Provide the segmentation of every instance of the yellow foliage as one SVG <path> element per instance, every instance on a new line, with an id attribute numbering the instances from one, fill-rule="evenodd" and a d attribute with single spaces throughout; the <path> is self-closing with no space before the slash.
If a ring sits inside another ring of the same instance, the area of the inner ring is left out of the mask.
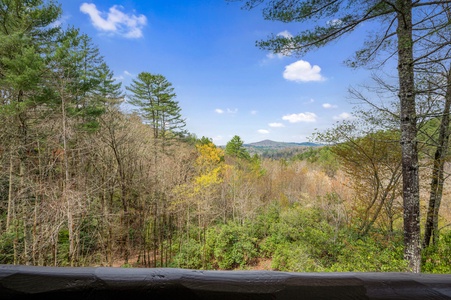
<path id="1" fill-rule="evenodd" d="M 217 147 L 212 143 L 207 144 L 197 145 L 196 147 L 199 153 L 199 155 L 197 159 L 196 160 L 196 165 L 201 169 L 212 165 L 219 164 L 222 160 L 223 162 L 224 155 L 224 151 L 221 149 Z"/>
<path id="2" fill-rule="evenodd" d="M 196 193 L 203 189 L 212 185 L 221 183 L 223 180 L 222 176 L 223 170 L 223 166 L 219 166 L 205 174 L 201 174 L 194 179 L 195 181 L 195 185 L 194 189 Z"/>
<path id="3" fill-rule="evenodd" d="M 223 182 L 224 166 L 224 151 L 216 146 L 212 143 L 207 144 L 197 145 L 196 147 L 198 151 L 199 155 L 196 160 L 196 165 L 199 175 L 194 178 L 194 193 L 198 193 L 205 189 L 214 185 L 219 184 Z"/>

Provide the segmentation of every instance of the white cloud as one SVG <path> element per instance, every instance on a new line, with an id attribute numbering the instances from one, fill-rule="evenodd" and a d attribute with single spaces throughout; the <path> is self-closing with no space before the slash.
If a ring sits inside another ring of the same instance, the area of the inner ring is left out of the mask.
<path id="1" fill-rule="evenodd" d="M 339 106 L 328 103 L 325 103 L 321 105 L 323 106 L 322 107 L 326 109 L 329 109 L 336 108 Z"/>
<path id="2" fill-rule="evenodd" d="M 263 134 L 269 134 L 270 132 L 269 131 L 264 129 L 260 129 L 259 131 L 258 129 L 258 133 Z"/>
<path id="3" fill-rule="evenodd" d="M 333 27 L 337 27 L 337 28 L 343 25 L 343 21 L 340 19 L 334 19 L 332 20 L 327 22 L 327 25 L 329 25 Z"/>
<path id="4" fill-rule="evenodd" d="M 320 74 L 321 70 L 320 66 L 314 65 L 312 66 L 309 62 L 302 60 L 293 63 L 285 67 L 285 70 L 283 74 L 284 78 L 290 81 L 301 82 L 319 81 L 323 81 L 326 79 Z"/>
<path id="5" fill-rule="evenodd" d="M 269 53 L 265 56 L 269 59 L 273 59 L 275 58 L 282 59 L 284 57 L 286 56 L 281 53 L 276 53 L 278 54 L 273 53 Z"/>
<path id="6" fill-rule="evenodd" d="M 223 113 L 232 114 L 236 114 L 238 111 L 238 109 L 232 109 L 228 108 L 225 110 L 218 108 L 214 110 L 216 111 L 215 112 L 219 114 L 225 114 Z"/>
<path id="7" fill-rule="evenodd" d="M 115 5 L 109 8 L 109 12 L 102 12 L 98 10 L 95 4 L 91 3 L 83 3 L 80 7 L 80 11 L 85 14 L 88 14 L 94 27 L 101 31 L 107 32 L 113 34 L 117 34 L 127 38 L 142 38 L 142 29 L 147 23 L 147 18 L 143 15 L 126 14 L 120 10 L 122 6 Z"/>
<path id="8" fill-rule="evenodd" d="M 127 77 L 133 77 L 134 75 L 129 72 L 126 70 L 124 70 L 122 75 L 116 76 L 113 78 L 116 80 L 122 81 L 123 80 Z"/>
<path id="9" fill-rule="evenodd" d="M 317 115 L 314 113 L 308 112 L 304 112 L 306 113 L 292 114 L 283 116 L 282 119 L 291 122 L 289 123 L 308 122 L 316 122 Z"/>
<path id="10" fill-rule="evenodd" d="M 336 116 L 333 117 L 334 120 L 341 120 L 348 119 L 352 118 L 352 115 L 346 112 L 341 113 L 340 115 Z"/>
<path id="11" fill-rule="evenodd" d="M 293 36 L 289 31 L 285 30 L 285 31 L 280 32 L 276 35 L 278 36 L 282 36 L 286 38 L 292 38 Z"/>
<path id="12" fill-rule="evenodd" d="M 315 101 L 312 97 L 311 99 L 303 103 L 304 104 L 310 104 L 315 102 Z"/>
<path id="13" fill-rule="evenodd" d="M 271 127 L 276 128 L 285 127 L 284 124 L 280 123 L 269 123 L 268 125 Z"/>
<path id="14" fill-rule="evenodd" d="M 253 110 L 249 113 L 252 115 L 256 115 L 258 112 L 259 111 Z"/>

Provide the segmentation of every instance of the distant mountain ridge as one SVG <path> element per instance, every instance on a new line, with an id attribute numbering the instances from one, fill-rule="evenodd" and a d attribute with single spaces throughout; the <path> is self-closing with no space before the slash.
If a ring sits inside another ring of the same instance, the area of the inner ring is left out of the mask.
<path id="1" fill-rule="evenodd" d="M 279 159 L 277 158 L 290 158 L 296 155 L 304 152 L 310 149 L 308 148 L 321 146 L 322 145 L 309 142 L 298 143 L 294 142 L 278 142 L 270 140 L 265 140 L 257 142 L 242 145 L 248 150 L 249 154 L 255 154 L 259 155 L 263 157 Z"/>
<path id="2" fill-rule="evenodd" d="M 247 147 L 259 147 L 278 148 L 282 148 L 301 147 L 312 147 L 319 146 L 321 145 L 309 142 L 295 143 L 297 142 L 278 142 L 266 139 L 266 140 L 261 141 L 253 143 L 245 144 L 242 146 Z"/>

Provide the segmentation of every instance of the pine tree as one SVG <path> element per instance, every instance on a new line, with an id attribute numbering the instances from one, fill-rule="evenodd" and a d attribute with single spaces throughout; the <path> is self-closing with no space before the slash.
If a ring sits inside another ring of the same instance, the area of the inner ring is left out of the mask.
<path id="1" fill-rule="evenodd" d="M 122 102 L 124 97 L 121 88 L 121 83 L 116 83 L 115 81 L 113 72 L 110 69 L 107 64 L 103 62 L 97 68 L 95 73 L 95 77 L 99 80 L 98 85 L 94 93 L 103 103 L 106 106 L 114 106 L 118 105 Z"/>
<path id="2" fill-rule="evenodd" d="M 227 144 L 225 150 L 225 152 L 227 155 L 242 159 L 249 160 L 250 160 L 250 155 L 248 151 L 243 147 L 244 143 L 239 136 L 235 135 Z"/>
<path id="3" fill-rule="evenodd" d="M 129 97 L 129 103 L 137 107 L 142 118 L 152 127 L 155 139 L 161 139 L 165 142 L 173 138 L 184 135 L 185 120 L 181 117 L 181 109 L 178 103 L 175 99 L 176 95 L 171 83 L 162 75 L 143 72 L 138 75 L 138 78 L 133 80 L 130 86 L 125 88 L 132 93 Z"/>

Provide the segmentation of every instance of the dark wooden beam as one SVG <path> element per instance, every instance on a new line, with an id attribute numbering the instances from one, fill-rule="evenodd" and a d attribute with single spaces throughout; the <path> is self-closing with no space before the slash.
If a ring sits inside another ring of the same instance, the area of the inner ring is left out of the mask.
<path id="1" fill-rule="evenodd" d="M 435 275 L 404 273 L 292 273 L 265 271 L 207 271 L 171 269 L 83 268 L 64 268 L 0 265 L 0 299 L 109 299 L 211 299 L 215 300 L 226 299 L 238 300 L 243 299 L 409 299 L 451 299 L 451 275 Z"/>

